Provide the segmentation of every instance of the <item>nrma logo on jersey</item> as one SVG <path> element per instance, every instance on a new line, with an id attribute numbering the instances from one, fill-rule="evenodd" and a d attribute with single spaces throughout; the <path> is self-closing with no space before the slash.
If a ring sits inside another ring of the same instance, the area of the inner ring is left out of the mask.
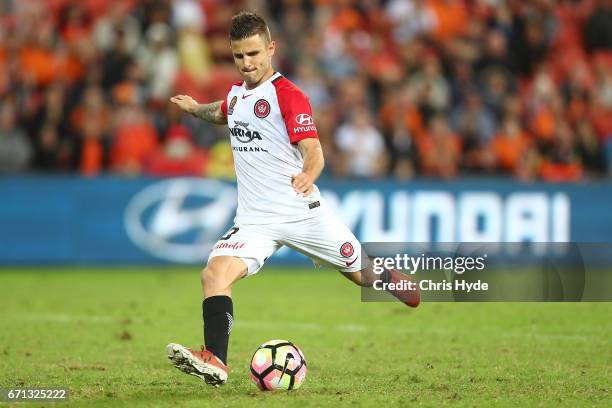
<path id="1" fill-rule="evenodd" d="M 212 247 L 218 239 L 232 224 L 237 204 L 237 197 L 235 187 L 221 182 L 201 179 L 184 178 L 160 182 L 147 187 L 135 195 L 127 206 L 124 217 L 124 222 L 128 236 L 137 246 L 155 257 L 175 262 L 186 263 L 203 263 Z"/>
<path id="2" fill-rule="evenodd" d="M 233 128 L 230 128 L 230 132 L 232 136 L 242 143 L 249 143 L 255 139 L 262 140 L 262 138 L 259 132 L 254 130 L 249 129 L 250 124 L 245 122 L 239 121 L 234 121 L 235 124 Z"/>

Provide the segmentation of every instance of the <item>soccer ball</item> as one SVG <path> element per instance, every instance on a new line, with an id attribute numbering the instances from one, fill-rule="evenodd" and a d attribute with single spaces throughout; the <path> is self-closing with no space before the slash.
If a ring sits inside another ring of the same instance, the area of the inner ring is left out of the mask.
<path id="1" fill-rule="evenodd" d="M 277 390 L 278 389 L 290 390 L 299 388 L 306 378 L 307 368 L 306 362 L 303 354 L 299 348 L 291 342 L 284 340 L 270 340 L 259 347 L 255 352 L 252 358 L 250 370 L 252 379 L 259 389 L 263 391 Z"/>

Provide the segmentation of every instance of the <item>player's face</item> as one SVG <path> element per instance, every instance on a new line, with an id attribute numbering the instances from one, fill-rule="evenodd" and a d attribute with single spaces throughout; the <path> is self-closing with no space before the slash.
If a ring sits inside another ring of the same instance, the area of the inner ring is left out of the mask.
<path id="1" fill-rule="evenodd" d="M 274 73 L 271 64 L 271 60 L 275 50 L 275 41 L 267 42 L 263 36 L 258 34 L 244 39 L 232 41 L 230 44 L 236 67 L 249 88 L 253 88 L 265 81 Z"/>

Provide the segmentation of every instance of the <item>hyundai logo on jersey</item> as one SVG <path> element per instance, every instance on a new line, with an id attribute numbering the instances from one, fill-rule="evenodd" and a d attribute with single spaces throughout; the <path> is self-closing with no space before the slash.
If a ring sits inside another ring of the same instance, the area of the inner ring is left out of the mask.
<path id="1" fill-rule="evenodd" d="M 303 113 L 301 114 L 296 115 L 295 119 L 297 123 L 303 126 L 309 126 L 314 124 L 312 117 L 308 114 Z"/>

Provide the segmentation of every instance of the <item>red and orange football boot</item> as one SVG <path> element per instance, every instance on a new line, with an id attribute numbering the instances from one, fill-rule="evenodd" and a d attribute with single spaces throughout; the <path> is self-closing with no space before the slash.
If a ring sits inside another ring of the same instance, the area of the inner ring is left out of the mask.
<path id="1" fill-rule="evenodd" d="M 202 346 L 200 351 L 196 351 L 178 344 L 170 343 L 166 348 L 168 357 L 172 364 L 178 369 L 183 372 L 197 377 L 209 384 L 217 387 L 224 384 L 227 380 L 230 369 L 217 357 L 211 352 L 207 350 Z"/>
<path id="2" fill-rule="evenodd" d="M 405 289 L 403 290 L 396 289 L 394 290 L 386 290 L 391 294 L 399 300 L 408 306 L 413 308 L 417 307 L 420 303 L 420 291 L 417 284 L 414 290 Z M 388 279 L 389 283 L 393 283 L 397 286 L 406 286 L 406 282 L 411 282 L 411 279 L 406 275 L 396 270 L 392 269 L 388 269 Z"/>

